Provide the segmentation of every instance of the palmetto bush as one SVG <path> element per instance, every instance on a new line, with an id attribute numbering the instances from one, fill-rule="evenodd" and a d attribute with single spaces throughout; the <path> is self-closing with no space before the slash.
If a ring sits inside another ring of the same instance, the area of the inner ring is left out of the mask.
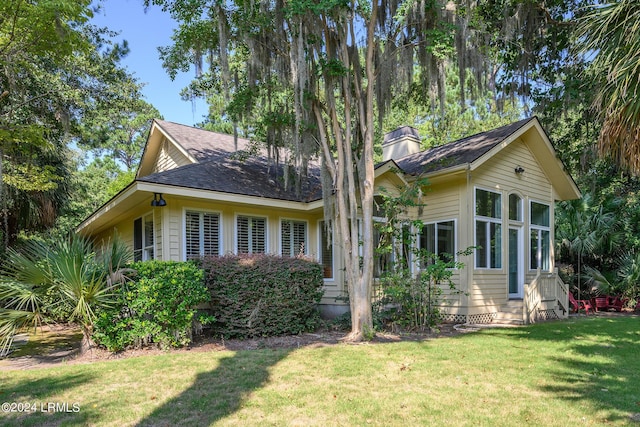
<path id="1" fill-rule="evenodd" d="M 97 309 L 112 306 L 115 296 L 115 288 L 124 280 L 126 271 L 125 266 L 133 258 L 130 251 L 118 238 L 111 241 L 102 252 L 96 252 L 91 241 L 78 235 L 72 235 L 67 239 L 62 239 L 51 244 L 47 244 L 37 241 L 29 241 L 21 250 L 8 249 L 0 275 L 0 353 L 5 352 L 11 344 L 16 333 L 26 328 L 36 328 L 41 325 L 47 312 L 65 313 L 66 321 L 79 323 L 83 333 L 83 351 L 89 347 Z"/>

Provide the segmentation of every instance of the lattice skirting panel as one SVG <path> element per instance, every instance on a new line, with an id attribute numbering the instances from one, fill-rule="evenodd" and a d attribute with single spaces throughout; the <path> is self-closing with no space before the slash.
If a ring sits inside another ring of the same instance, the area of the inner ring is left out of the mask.
<path id="1" fill-rule="evenodd" d="M 474 324 L 483 324 L 492 323 L 493 321 L 497 316 L 497 312 L 492 312 L 494 313 L 487 313 L 468 315 L 467 322 L 467 323 Z"/>
<path id="2" fill-rule="evenodd" d="M 466 320 L 467 316 L 463 314 L 443 314 L 443 322 L 446 323 L 455 323 L 457 324 L 462 323 L 466 323 Z"/>
<path id="3" fill-rule="evenodd" d="M 443 314 L 443 321 L 446 323 L 458 323 L 481 324 L 485 324 L 492 323 L 497 316 L 496 312 L 491 313 L 484 313 L 468 315 L 462 314 Z"/>
<path id="4" fill-rule="evenodd" d="M 536 314 L 537 320 L 536 318 L 537 321 L 556 320 L 560 319 L 556 312 L 552 309 L 547 309 L 549 310 L 538 310 Z"/>

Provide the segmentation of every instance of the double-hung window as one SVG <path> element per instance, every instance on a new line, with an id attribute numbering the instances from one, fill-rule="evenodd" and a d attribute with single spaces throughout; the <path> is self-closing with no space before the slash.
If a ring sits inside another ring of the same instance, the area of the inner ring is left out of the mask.
<path id="1" fill-rule="evenodd" d="M 431 223 L 425 223 L 419 236 L 420 249 L 428 254 L 432 254 L 444 261 L 452 260 L 456 253 L 455 242 L 455 221 L 450 220 Z"/>
<path id="2" fill-rule="evenodd" d="M 144 261 L 154 259 L 154 229 L 153 214 L 148 214 L 135 220 L 134 221 L 134 261 Z"/>
<path id="3" fill-rule="evenodd" d="M 502 194 L 495 192 L 476 188 L 475 195 L 475 268 L 483 268 L 498 269 L 502 268 Z"/>
<path id="4" fill-rule="evenodd" d="M 548 205 L 531 201 L 530 206 L 530 270 L 536 270 L 539 268 L 543 270 L 549 270 L 550 266 L 550 206 Z"/>
<path id="5" fill-rule="evenodd" d="M 301 221 L 282 219 L 280 224 L 281 228 L 281 255 L 286 256 L 293 257 L 297 255 L 303 255 L 307 253 L 307 222 Z"/>
<path id="6" fill-rule="evenodd" d="M 256 217 L 239 215 L 236 219 L 236 236 L 237 252 L 238 254 L 247 253 L 267 253 L 267 219 L 263 217 Z"/>
<path id="7" fill-rule="evenodd" d="M 332 229 L 330 225 L 328 229 L 325 221 L 319 221 L 318 225 L 320 237 L 319 239 L 320 245 L 320 262 L 323 268 L 323 278 L 327 280 L 332 280 L 334 268 L 333 261 L 333 254 Z"/>
<path id="8" fill-rule="evenodd" d="M 188 260 L 195 259 L 204 256 L 221 254 L 220 223 L 220 215 L 216 213 L 189 211 L 185 211 L 185 258 Z"/>

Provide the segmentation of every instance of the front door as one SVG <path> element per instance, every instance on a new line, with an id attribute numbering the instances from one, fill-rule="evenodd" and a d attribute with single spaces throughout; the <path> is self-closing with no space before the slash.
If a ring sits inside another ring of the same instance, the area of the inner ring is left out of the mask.
<path id="1" fill-rule="evenodd" d="M 508 291 L 510 299 L 517 299 L 523 297 L 524 276 L 524 268 L 522 227 L 509 227 L 509 246 L 508 250 L 509 255 L 508 270 Z"/>

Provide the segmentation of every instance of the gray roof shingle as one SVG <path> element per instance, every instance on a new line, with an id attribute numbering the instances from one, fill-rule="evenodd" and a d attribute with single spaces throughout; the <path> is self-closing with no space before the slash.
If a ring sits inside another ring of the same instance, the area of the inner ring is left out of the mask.
<path id="1" fill-rule="evenodd" d="M 138 178 L 138 181 L 243 195 L 293 201 L 308 202 L 322 199 L 320 172 L 318 163 L 310 163 L 308 179 L 303 183 L 300 196 L 293 189 L 285 190 L 282 181 L 284 174 L 284 166 L 271 164 L 266 157 L 251 155 L 241 157 L 234 153 L 235 147 L 233 136 L 217 133 L 164 121 L 157 120 L 159 126 L 195 158 L 199 163 L 188 165 Z M 530 118 L 474 135 L 395 160 L 396 164 L 406 173 L 415 175 L 433 172 L 450 167 L 473 162 L 535 118 Z M 249 149 L 250 140 L 238 138 L 238 150 Z"/>
<path id="2" fill-rule="evenodd" d="M 399 167 L 407 174 L 416 175 L 423 173 L 430 173 L 443 169 L 473 162 L 510 136 L 532 120 L 537 120 L 534 118 L 527 118 L 495 129 L 480 133 L 443 145 L 436 147 L 395 160 Z"/>
<path id="3" fill-rule="evenodd" d="M 220 151 L 231 152 L 235 152 L 236 148 L 233 135 L 224 134 L 179 124 L 163 120 L 155 120 L 162 130 L 185 149 L 192 157 L 199 161 L 205 160 Z M 237 150 L 249 150 L 251 144 L 249 139 L 237 137 Z"/>
<path id="4" fill-rule="evenodd" d="M 307 202 L 322 199 L 322 192 L 319 168 L 309 167 L 309 177 L 303 182 L 300 195 L 292 188 L 285 190 L 282 180 L 284 175 L 284 166 L 270 165 L 266 158 L 249 156 L 245 158 L 235 158 L 232 154 L 222 151 L 208 150 L 208 159 L 199 163 L 192 164 L 138 178 L 137 181 L 152 183 L 235 194 L 291 201 Z"/>

